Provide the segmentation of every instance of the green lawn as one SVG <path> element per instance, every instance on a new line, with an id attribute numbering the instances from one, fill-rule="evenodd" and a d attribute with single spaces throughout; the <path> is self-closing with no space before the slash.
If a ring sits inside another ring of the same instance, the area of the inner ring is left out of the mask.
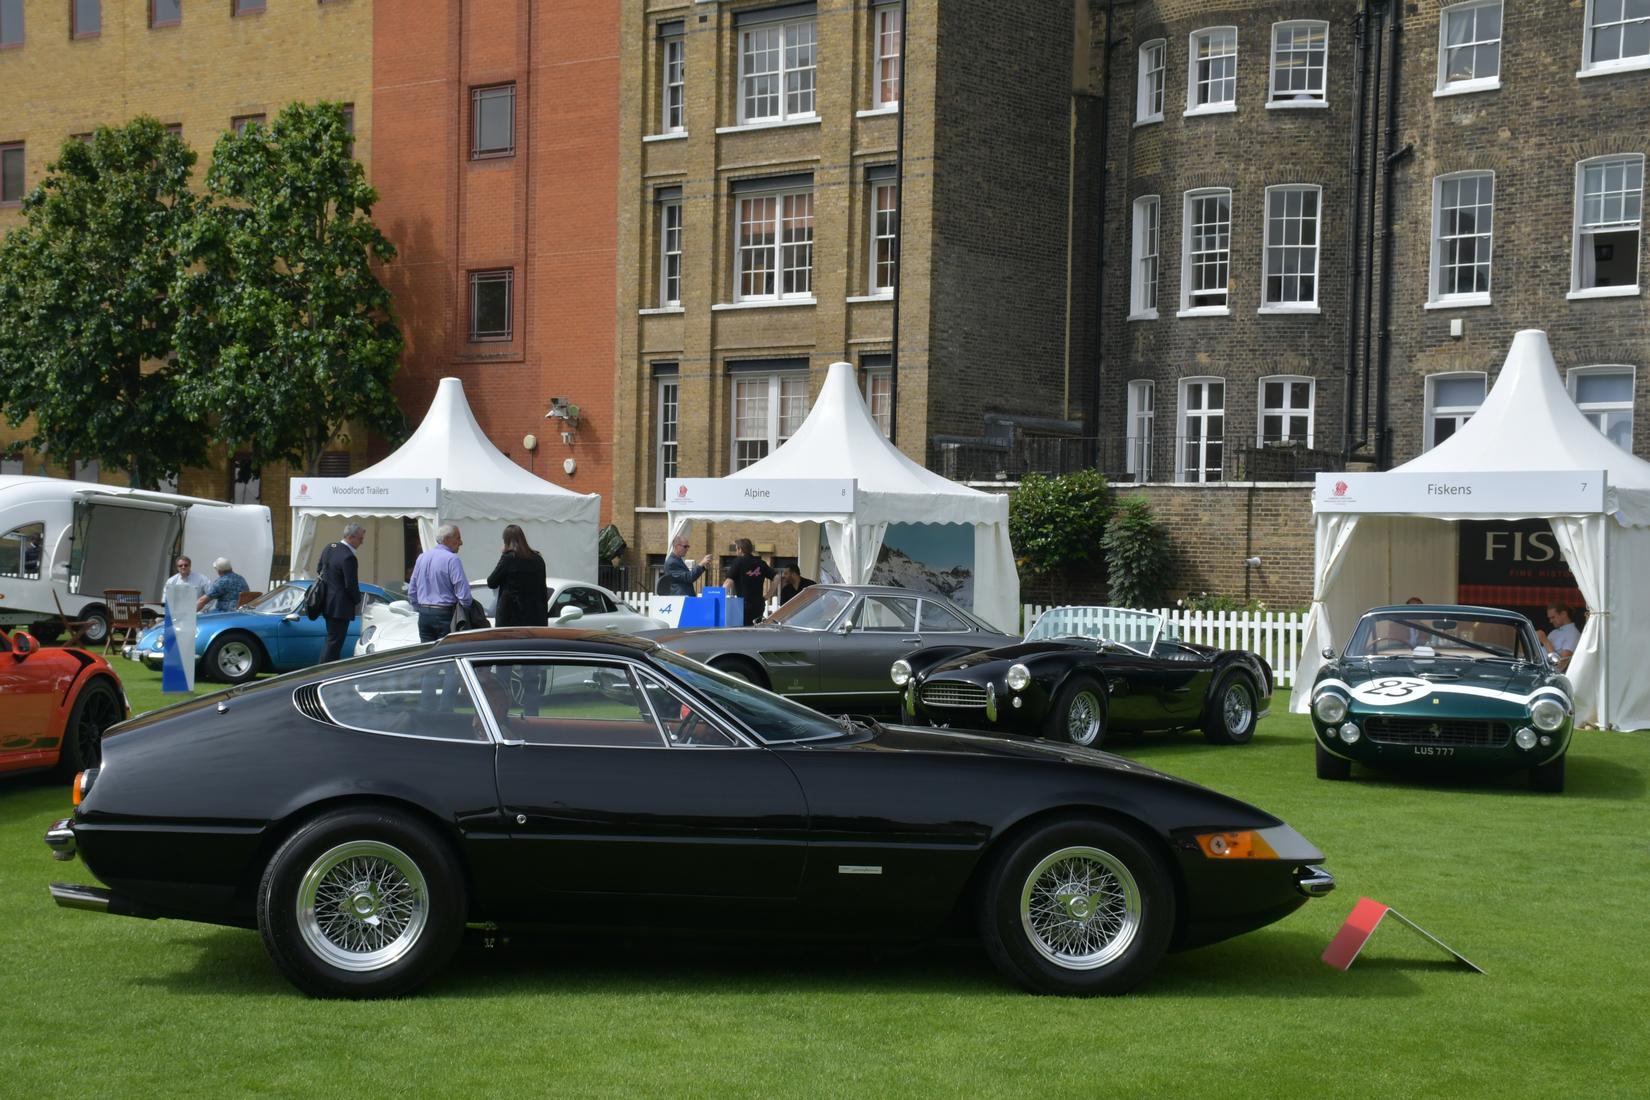
<path id="1" fill-rule="evenodd" d="M 944 946 L 884 959 L 850 953 L 714 951 L 629 943 L 474 946 L 418 997 L 395 1003 L 328 1003 L 303 999 L 274 972 L 255 933 L 172 922 L 145 922 L 55 909 L 44 889 L 53 878 L 88 882 L 83 865 L 53 863 L 39 838 L 68 805 L 64 786 L 17 779 L 0 785 L 0 987 L 7 1034 L 0 1051 L 0 1096 L 62 1095 L 72 1083 L 109 1096 L 329 1095 L 398 1092 L 435 1096 L 581 1095 L 646 1096 L 1463 1096 L 1528 1097 L 1644 1095 L 1650 1056 L 1643 1034 L 1650 974 L 1644 907 L 1650 900 L 1650 734 L 1579 733 L 1569 760 L 1569 792 L 1557 797 L 1529 793 L 1520 777 L 1472 785 L 1421 784 L 1358 773 L 1350 785 L 1315 780 L 1308 723 L 1283 713 L 1282 695 L 1251 746 L 1220 749 L 1192 737 L 1113 743 L 1122 753 L 1253 801 L 1287 819 L 1326 851 L 1340 888 L 1270 929 L 1169 959 L 1134 996 L 1084 1001 L 1026 996 L 1006 986 L 976 949 Z M 1485 967 L 1486 976 L 1455 968 L 1438 950 L 1397 923 L 1383 926 L 1347 974 L 1328 969 L 1318 957 L 1360 894 L 1392 904 Z M 159 676 L 119 663 L 136 707 L 157 705 Z"/>

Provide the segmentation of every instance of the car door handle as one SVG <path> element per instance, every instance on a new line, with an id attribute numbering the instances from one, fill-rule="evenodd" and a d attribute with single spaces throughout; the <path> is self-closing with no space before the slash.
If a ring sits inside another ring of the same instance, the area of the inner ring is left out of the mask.
<path id="1" fill-rule="evenodd" d="M 916 644 L 921 643 L 923 639 L 920 636 L 916 637 L 901 638 L 900 640 L 902 644 Z"/>

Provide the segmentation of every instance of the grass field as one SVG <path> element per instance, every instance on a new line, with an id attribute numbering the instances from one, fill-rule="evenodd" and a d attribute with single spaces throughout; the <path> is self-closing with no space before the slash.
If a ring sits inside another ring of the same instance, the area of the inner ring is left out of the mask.
<path id="1" fill-rule="evenodd" d="M 1533 795 L 1520 777 L 1469 785 L 1420 784 L 1358 772 L 1350 785 L 1316 781 L 1306 720 L 1282 714 L 1282 694 L 1251 746 L 1214 749 L 1195 737 L 1114 742 L 1121 753 L 1249 800 L 1282 816 L 1325 850 L 1340 887 L 1279 924 L 1227 943 L 1168 958 L 1144 987 L 1126 998 L 1085 1001 L 1032 997 L 1008 988 L 972 946 L 937 946 L 897 957 L 615 943 L 514 943 L 489 951 L 475 944 L 419 996 L 401 1002 L 333 1003 L 305 1000 L 277 975 L 252 932 L 57 910 L 45 894 L 50 880 L 90 881 L 82 865 L 53 863 L 40 837 L 67 810 L 66 787 L 23 779 L 0 784 L 0 993 L 7 1033 L 0 1047 L 0 1096 L 37 1097 L 84 1091 L 119 1097 L 402 1093 L 427 1096 L 1340 1096 L 1644 1096 L 1650 1070 L 1644 1019 L 1649 1002 L 1650 734 L 1578 733 L 1565 795 Z M 1383 926 L 1347 974 L 1327 968 L 1318 957 L 1360 894 L 1392 904 L 1486 968 L 1485 976 L 1454 967 L 1436 948 L 1396 923 Z M 159 704 L 158 676 L 118 662 L 137 709 Z"/>

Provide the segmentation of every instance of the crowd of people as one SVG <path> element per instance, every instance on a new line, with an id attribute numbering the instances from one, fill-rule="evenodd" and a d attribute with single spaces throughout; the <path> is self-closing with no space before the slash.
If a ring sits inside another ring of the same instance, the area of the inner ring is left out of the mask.
<path id="1" fill-rule="evenodd" d="M 781 605 L 815 582 L 803 577 L 796 565 L 787 565 L 777 572 L 771 565 L 755 555 L 754 545 L 749 538 L 739 538 L 729 545 L 728 551 L 735 559 L 727 566 L 722 584 L 728 594 L 740 598 L 743 608 L 743 625 L 748 626 L 760 620 L 768 600 L 777 595 Z M 691 542 L 684 531 L 673 540 L 670 554 L 666 557 L 657 591 L 661 595 L 690 596 L 696 594 L 698 582 L 708 569 L 714 557 L 708 552 L 690 566 L 686 560 Z"/>

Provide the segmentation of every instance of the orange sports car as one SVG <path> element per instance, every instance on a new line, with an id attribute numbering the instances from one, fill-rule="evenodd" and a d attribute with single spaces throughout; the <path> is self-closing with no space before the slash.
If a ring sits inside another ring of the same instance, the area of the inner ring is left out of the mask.
<path id="1" fill-rule="evenodd" d="M 129 705 L 115 672 L 104 658 L 79 648 L 44 648 L 30 635 L 20 631 L 8 638 L 0 632 L 0 776 L 55 767 L 64 778 L 99 764 L 104 730 L 129 716 Z"/>

